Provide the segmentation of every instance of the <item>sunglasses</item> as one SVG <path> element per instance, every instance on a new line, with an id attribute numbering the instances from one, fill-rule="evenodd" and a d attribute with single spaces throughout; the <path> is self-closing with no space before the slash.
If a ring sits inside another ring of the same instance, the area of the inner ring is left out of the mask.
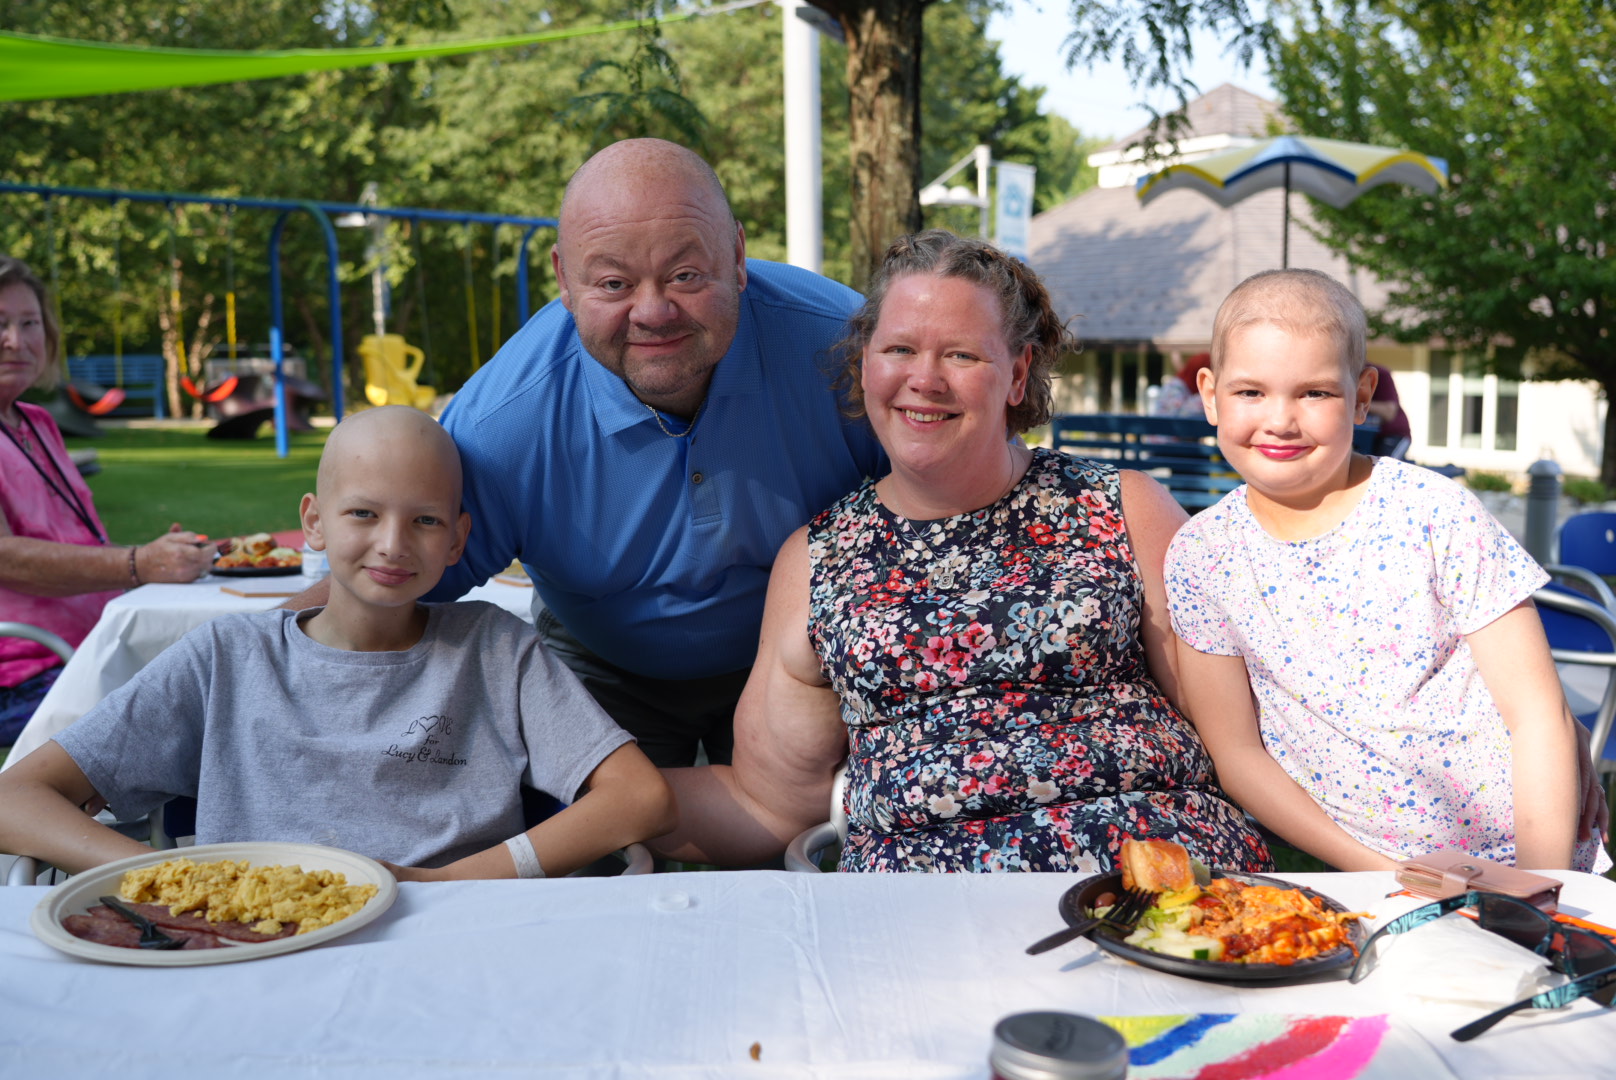
<path id="1" fill-rule="evenodd" d="M 1487 1030 L 1509 1015 L 1529 1008 L 1550 1009 L 1562 1008 L 1583 997 L 1590 996 L 1608 1008 L 1611 1004 L 1612 994 L 1616 992 L 1616 965 L 1580 976 L 1570 982 L 1499 1009 L 1452 1032 L 1451 1037 L 1458 1041 L 1469 1041 Z"/>
<path id="2" fill-rule="evenodd" d="M 1361 949 L 1349 979 L 1354 984 L 1367 977 L 1377 963 L 1377 945 L 1386 937 L 1403 933 L 1462 908 L 1474 909 L 1480 927 L 1550 959 L 1553 970 L 1575 977 L 1593 973 L 1616 965 L 1616 942 L 1600 934 L 1563 925 L 1527 902 L 1501 894 L 1472 891 L 1428 904 L 1396 918 L 1374 932 Z M 1616 996 L 1616 979 L 1586 992 L 1607 1008 Z"/>

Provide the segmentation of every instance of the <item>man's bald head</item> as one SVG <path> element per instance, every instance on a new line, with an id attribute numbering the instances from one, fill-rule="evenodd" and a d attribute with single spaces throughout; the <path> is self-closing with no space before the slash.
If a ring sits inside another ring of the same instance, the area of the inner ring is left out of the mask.
<path id="1" fill-rule="evenodd" d="M 451 437 L 436 421 L 418 410 L 403 406 L 385 406 L 351 414 L 334 428 L 322 452 L 317 477 L 317 494 L 323 496 L 334 489 L 352 472 L 375 479 L 386 476 L 400 484 L 444 484 L 450 512 L 458 512 L 461 499 L 462 473 L 459 455 Z"/>
<path id="2" fill-rule="evenodd" d="M 692 151 L 659 139 L 635 139 L 617 143 L 597 153 L 573 175 L 561 208 L 559 234 L 551 255 L 563 304 L 572 315 L 580 343 L 595 360 L 622 379 L 642 403 L 678 417 L 693 418 L 702 405 L 713 371 L 734 340 L 746 277 L 744 231 L 737 225 L 714 171 Z"/>
<path id="3" fill-rule="evenodd" d="M 625 139 L 606 147 L 588 159 L 571 177 L 564 192 L 559 215 L 561 233 L 565 235 L 570 209 L 576 209 L 579 201 L 599 192 L 665 192 L 674 188 L 684 190 L 731 223 L 733 216 L 721 183 L 711 166 L 696 153 L 675 143 L 655 138 Z"/>

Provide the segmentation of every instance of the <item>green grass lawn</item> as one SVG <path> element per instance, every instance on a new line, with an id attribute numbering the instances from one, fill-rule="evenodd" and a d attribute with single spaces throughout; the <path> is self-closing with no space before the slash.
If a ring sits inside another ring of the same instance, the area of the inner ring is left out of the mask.
<path id="1" fill-rule="evenodd" d="M 103 470 L 88 479 L 97 509 L 114 543 L 142 543 L 167 530 L 172 523 L 215 537 L 297 528 L 300 496 L 313 489 L 319 456 L 329 429 L 293 434 L 288 458 L 277 458 L 273 435 L 245 441 L 207 440 L 204 427 L 177 428 L 105 428 L 103 437 L 92 439 L 67 438 L 69 449 L 94 448 L 98 453 Z"/>

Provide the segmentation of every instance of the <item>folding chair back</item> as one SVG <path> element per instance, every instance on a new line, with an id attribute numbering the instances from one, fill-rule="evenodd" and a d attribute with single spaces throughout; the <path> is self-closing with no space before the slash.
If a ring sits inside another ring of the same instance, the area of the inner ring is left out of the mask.
<path id="1" fill-rule="evenodd" d="M 1574 715 L 1589 730 L 1596 767 L 1606 773 L 1616 772 L 1616 753 L 1609 741 L 1616 715 L 1616 611 L 1590 597 L 1555 580 L 1533 594 L 1551 649 L 1551 654 L 1560 668 Z M 1576 678 L 1576 668 L 1586 668 L 1596 677 L 1589 682 Z M 1563 567 L 1552 567 L 1550 572 L 1561 578 Z"/>
<path id="2" fill-rule="evenodd" d="M 1559 548 L 1558 563 L 1583 568 L 1601 576 L 1616 576 L 1616 513 L 1600 511 L 1573 515 L 1564 522 L 1559 531 Z"/>

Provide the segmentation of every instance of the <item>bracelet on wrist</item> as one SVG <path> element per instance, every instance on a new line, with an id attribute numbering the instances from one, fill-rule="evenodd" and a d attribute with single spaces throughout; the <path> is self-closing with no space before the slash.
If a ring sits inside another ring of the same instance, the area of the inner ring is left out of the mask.
<path id="1" fill-rule="evenodd" d="M 137 558 L 138 546 L 129 546 L 129 561 L 128 565 L 129 577 L 133 587 L 137 587 L 143 584 L 140 578 L 137 563 Z"/>

